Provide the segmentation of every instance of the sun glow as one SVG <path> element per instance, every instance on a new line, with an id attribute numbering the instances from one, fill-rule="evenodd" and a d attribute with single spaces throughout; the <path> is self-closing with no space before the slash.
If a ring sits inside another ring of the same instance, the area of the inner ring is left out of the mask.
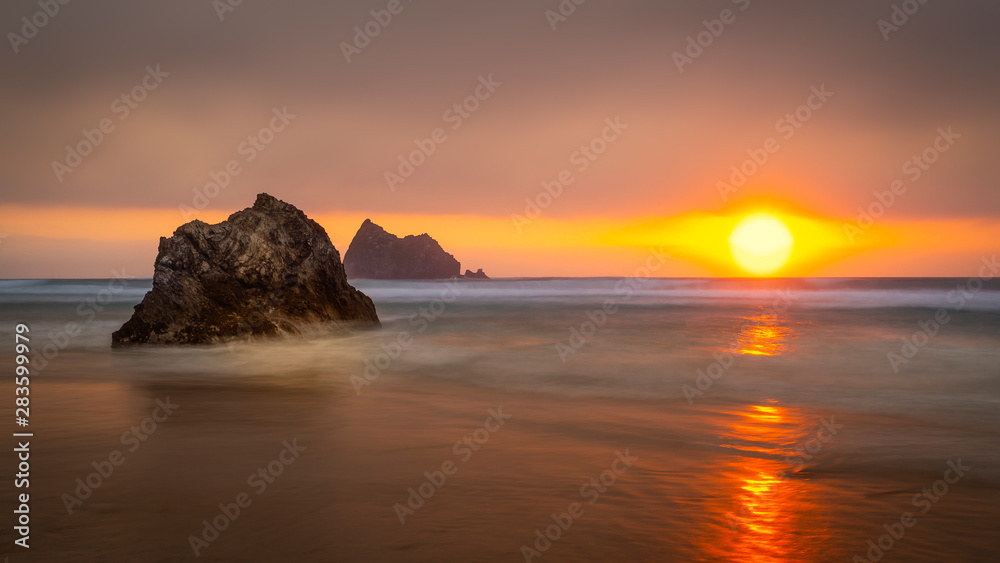
<path id="1" fill-rule="evenodd" d="M 703 270 L 692 275 L 736 277 L 757 276 L 778 276 L 791 277 L 815 275 L 835 263 L 871 249 L 891 246 L 897 238 L 879 224 L 872 227 L 862 236 L 853 241 L 845 235 L 844 220 L 823 215 L 791 203 L 771 198 L 758 197 L 729 203 L 723 208 L 712 211 L 692 211 L 678 215 L 638 221 L 605 235 L 599 240 L 604 244 L 615 246 L 655 247 L 667 249 L 671 257 L 695 265 Z"/>
<path id="2" fill-rule="evenodd" d="M 768 213 L 756 213 L 743 218 L 732 231 L 728 239 L 731 254 L 738 265 L 750 274 L 761 276 L 772 274 L 785 266 L 791 256 L 794 243 L 794 237 L 784 222 L 775 216 Z"/>

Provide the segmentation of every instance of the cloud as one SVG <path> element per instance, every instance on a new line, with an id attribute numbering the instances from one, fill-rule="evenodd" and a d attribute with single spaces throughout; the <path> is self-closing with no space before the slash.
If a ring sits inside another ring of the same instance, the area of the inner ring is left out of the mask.
<path id="1" fill-rule="evenodd" d="M 510 216 L 566 165 L 572 153 L 598 133 L 605 118 L 619 116 L 633 127 L 545 213 L 550 218 L 590 217 L 627 218 L 648 213 L 672 215 L 717 204 L 716 182 L 755 145 L 774 133 L 774 122 L 802 103 L 812 85 L 825 83 L 838 94 L 744 189 L 744 196 L 773 195 L 838 216 L 848 216 L 899 175 L 903 163 L 932 140 L 937 127 L 954 126 L 964 139 L 894 210 L 900 218 L 992 217 L 1000 213 L 995 187 L 994 147 L 1000 146 L 1000 75 L 993 70 L 1000 40 L 994 32 L 1000 5 L 966 0 L 927 3 L 887 42 L 875 22 L 891 15 L 891 3 L 755 1 L 681 74 L 670 56 L 725 8 L 739 9 L 735 2 L 586 2 L 553 32 L 543 13 L 557 1 L 516 0 L 484 3 L 402 1 L 403 10 L 348 64 L 340 48 L 387 3 L 302 0 L 278 3 L 243 2 L 221 22 L 210 2 L 151 3 L 109 0 L 69 3 L 17 53 L 0 49 L 3 135 L 0 139 L 0 188 L 5 202 L 33 206 L 176 209 L 236 157 L 241 143 L 264 128 L 274 107 L 287 107 L 299 116 L 210 205 L 214 212 L 231 212 L 262 191 L 275 193 L 310 211 Z M 390 193 L 383 176 L 414 143 L 445 123 L 443 114 L 475 90 L 478 76 L 491 73 L 504 84 L 398 191 Z M 60 183 L 51 166 L 107 117 L 116 128 Z M 114 100 L 141 84 L 147 65 L 159 65 L 171 74 L 123 120 L 112 110 Z M 39 8 L 34 0 L 18 0 L 0 5 L 0 18 L 12 32 Z"/>

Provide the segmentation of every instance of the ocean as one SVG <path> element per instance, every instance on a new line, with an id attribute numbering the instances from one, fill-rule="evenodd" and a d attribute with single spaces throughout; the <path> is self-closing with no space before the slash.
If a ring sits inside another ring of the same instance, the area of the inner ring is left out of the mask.
<path id="1" fill-rule="evenodd" d="M 11 431 L 31 432 L 31 551 L 3 542 L 11 561 L 630 561 L 998 561 L 1000 522 L 1000 282 L 982 279 L 531 279 L 351 282 L 374 300 L 383 326 L 379 330 L 318 330 L 301 337 L 205 347 L 110 349 L 110 338 L 151 286 L 150 280 L 0 280 L 0 365 L 15 371 L 15 325 L 30 328 L 30 424 Z M 14 377 L 4 380 L 5 411 L 14 419 Z M 4 506 L 15 504 L 11 475 L 0 486 Z M 16 465 L 11 453 L 3 464 L 12 475 Z"/>

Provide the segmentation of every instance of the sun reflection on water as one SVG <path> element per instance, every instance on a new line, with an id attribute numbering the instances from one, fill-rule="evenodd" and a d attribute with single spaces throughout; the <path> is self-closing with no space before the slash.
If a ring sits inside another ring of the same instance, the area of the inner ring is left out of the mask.
<path id="1" fill-rule="evenodd" d="M 718 473 L 718 493 L 712 496 L 718 506 L 710 508 L 715 514 L 724 515 L 724 521 L 717 525 L 701 547 L 707 553 L 722 560 L 758 563 L 789 563 L 803 560 L 797 548 L 803 534 L 810 535 L 815 531 L 809 529 L 810 515 L 818 508 L 808 503 L 808 480 L 792 477 L 793 466 L 786 460 L 796 457 L 795 444 L 801 440 L 803 416 L 795 410 L 772 403 L 760 405 L 750 405 L 744 409 L 723 413 L 727 420 L 720 436 L 720 446 L 731 451 Z"/>
<path id="2" fill-rule="evenodd" d="M 739 354 L 770 356 L 777 356 L 787 351 L 788 347 L 787 341 L 791 335 L 791 327 L 785 323 L 775 314 L 758 314 L 745 316 L 741 319 L 743 324 L 737 335 L 735 349 Z"/>

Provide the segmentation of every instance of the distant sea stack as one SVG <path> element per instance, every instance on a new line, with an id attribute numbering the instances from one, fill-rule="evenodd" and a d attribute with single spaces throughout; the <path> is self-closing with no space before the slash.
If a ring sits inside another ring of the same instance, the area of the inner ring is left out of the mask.
<path id="1" fill-rule="evenodd" d="M 464 277 L 470 279 L 481 279 L 485 280 L 490 279 L 484 272 L 481 268 L 475 273 L 467 269 L 465 272 Z"/>
<path id="2" fill-rule="evenodd" d="M 112 337 L 112 347 L 142 344 L 206 344 L 284 334 L 299 334 L 305 326 L 320 323 L 378 326 L 379 322 L 373 301 L 348 283 L 340 257 L 323 228 L 294 206 L 266 194 L 260 194 L 252 207 L 232 214 L 226 221 L 212 225 L 196 220 L 180 226 L 170 238 L 161 237 L 155 267 L 152 289 L 135 308 L 134 314 Z"/>
<path id="3" fill-rule="evenodd" d="M 400 238 L 388 232 L 367 218 L 352 241 L 344 257 L 344 265 L 348 279 L 446 279 L 460 276 L 460 262 L 442 248 L 438 242 L 425 233 L 417 236 L 410 235 Z"/>

